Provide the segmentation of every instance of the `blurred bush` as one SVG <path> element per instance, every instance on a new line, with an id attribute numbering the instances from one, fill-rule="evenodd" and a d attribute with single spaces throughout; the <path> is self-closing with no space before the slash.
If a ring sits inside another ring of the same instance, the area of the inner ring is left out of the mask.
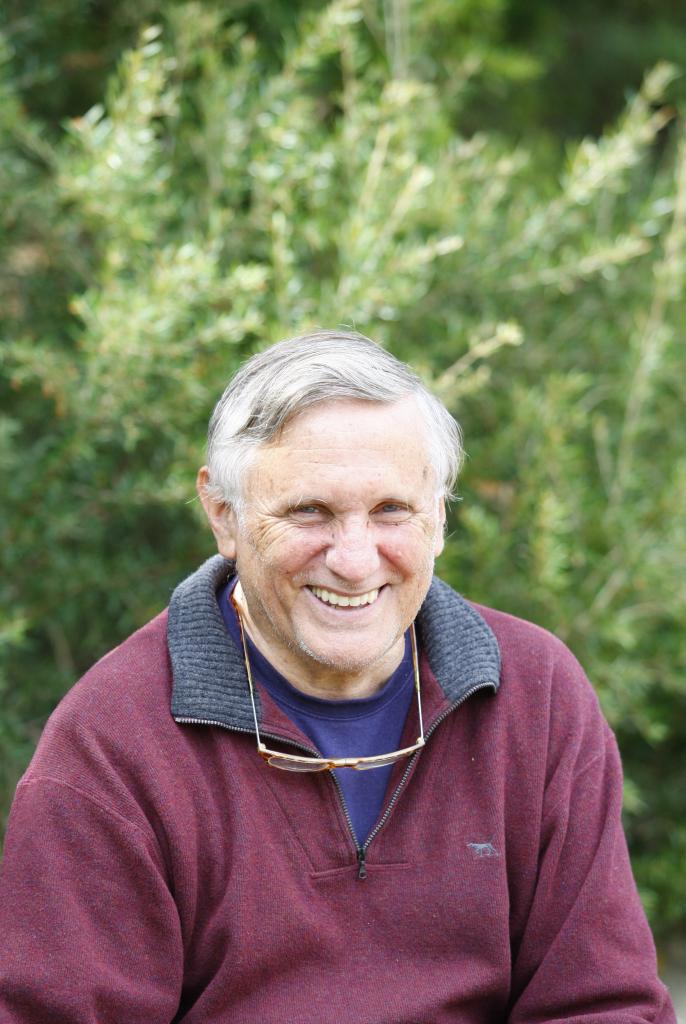
<path id="1" fill-rule="evenodd" d="M 466 56 L 451 67 L 449 91 L 416 40 L 411 61 L 402 3 L 373 12 L 360 0 L 338 0 L 330 5 L 301 5 L 278 39 L 255 35 L 255 7 L 229 16 L 213 3 L 170 4 L 120 60 L 104 99 L 54 133 L 27 106 L 11 46 L 5 48 L 0 97 L 0 186 L 2 330 L 0 456 L 4 472 L 0 655 L 2 800 L 5 808 L 46 716 L 73 679 L 108 648 L 161 608 L 174 584 L 212 550 L 192 495 L 209 411 L 227 379 L 246 355 L 286 335 L 318 326 L 350 325 L 379 340 L 424 373 L 464 425 L 469 456 L 440 574 L 470 596 L 540 622 L 564 637 L 585 665 L 619 736 L 627 772 L 627 824 L 641 889 L 654 925 L 666 932 L 686 919 L 686 827 L 683 822 L 686 569 L 683 324 L 686 229 L 686 153 L 672 109 L 664 104 L 676 72 L 664 63 L 650 71 L 616 123 L 598 138 L 570 145 L 561 174 L 500 133 L 462 130 L 475 73 Z M 531 71 L 510 53 L 509 76 Z"/>

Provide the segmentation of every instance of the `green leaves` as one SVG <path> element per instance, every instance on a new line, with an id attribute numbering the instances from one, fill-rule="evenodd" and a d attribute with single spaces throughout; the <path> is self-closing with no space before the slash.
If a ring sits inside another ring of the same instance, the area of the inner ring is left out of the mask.
<path id="1" fill-rule="evenodd" d="M 171 586 L 213 548 L 192 497 L 208 416 L 228 377 L 251 351 L 314 326 L 351 325 L 375 338 L 420 369 L 464 425 L 468 456 L 440 573 L 467 595 L 540 622 L 565 638 L 586 667 L 620 736 L 629 780 L 631 837 L 655 923 L 686 916 L 686 885 L 675 865 L 679 816 L 665 784 L 683 772 L 683 624 L 686 608 L 684 315 L 686 155 L 662 98 L 675 73 L 668 65 L 652 71 L 616 126 L 571 148 L 559 178 L 534 148 L 483 132 L 461 135 L 456 111 L 467 98 L 477 50 L 488 67 L 527 78 L 538 70 L 497 41 L 504 4 L 429 5 L 415 36 L 402 23 L 401 5 L 385 5 L 387 22 L 353 0 L 289 10 L 280 48 L 259 31 L 259 10 L 247 7 L 242 22 L 209 1 L 167 6 L 124 55 L 101 103 L 67 123 L 54 144 L 23 109 L 10 76 L 3 79 L 1 188 L 4 262 L 0 458 L 7 482 L 0 597 L 9 629 L 0 640 L 0 675 L 7 707 L 5 772 L 14 779 L 42 720 L 77 673 L 165 604 Z M 479 46 L 431 40 L 425 26 L 460 20 L 486 36 Z"/>

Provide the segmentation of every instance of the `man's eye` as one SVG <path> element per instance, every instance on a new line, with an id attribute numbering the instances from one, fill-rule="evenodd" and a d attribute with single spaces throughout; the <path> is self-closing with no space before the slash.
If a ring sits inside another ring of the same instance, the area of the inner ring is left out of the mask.
<path id="1" fill-rule="evenodd" d="M 400 503 L 387 502 L 379 506 L 375 509 L 373 514 L 375 519 L 381 522 L 396 523 L 403 522 L 410 518 L 411 514 L 411 510 L 407 505 Z"/>
<path id="2" fill-rule="evenodd" d="M 290 511 L 291 518 L 304 523 L 317 523 L 324 522 L 327 517 L 325 510 L 321 507 L 316 505 L 303 505 L 292 508 Z"/>

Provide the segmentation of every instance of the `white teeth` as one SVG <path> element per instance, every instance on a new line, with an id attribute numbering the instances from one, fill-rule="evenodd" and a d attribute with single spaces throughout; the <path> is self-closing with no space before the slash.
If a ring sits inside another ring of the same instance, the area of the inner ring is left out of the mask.
<path id="1" fill-rule="evenodd" d="M 377 599 L 379 592 L 379 588 L 363 594 L 349 597 L 334 593 L 318 587 L 311 586 L 309 589 L 322 601 L 328 604 L 339 607 L 357 607 L 373 603 Z"/>

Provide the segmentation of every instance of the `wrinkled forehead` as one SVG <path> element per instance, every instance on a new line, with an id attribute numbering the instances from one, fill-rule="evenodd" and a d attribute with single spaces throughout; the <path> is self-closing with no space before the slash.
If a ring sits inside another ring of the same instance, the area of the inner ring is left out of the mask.
<path id="1" fill-rule="evenodd" d="M 318 403 L 292 417 L 275 438 L 257 449 L 247 480 L 248 490 L 253 494 L 275 490 L 302 491 L 314 495 L 319 487 L 323 493 L 327 487 L 336 491 L 340 497 L 346 492 L 353 496 L 377 490 L 400 497 L 406 490 L 410 496 L 420 490 L 435 490 L 435 481 L 427 430 L 420 410 L 411 398 L 392 403 L 369 402 L 362 400 L 338 400 Z"/>

